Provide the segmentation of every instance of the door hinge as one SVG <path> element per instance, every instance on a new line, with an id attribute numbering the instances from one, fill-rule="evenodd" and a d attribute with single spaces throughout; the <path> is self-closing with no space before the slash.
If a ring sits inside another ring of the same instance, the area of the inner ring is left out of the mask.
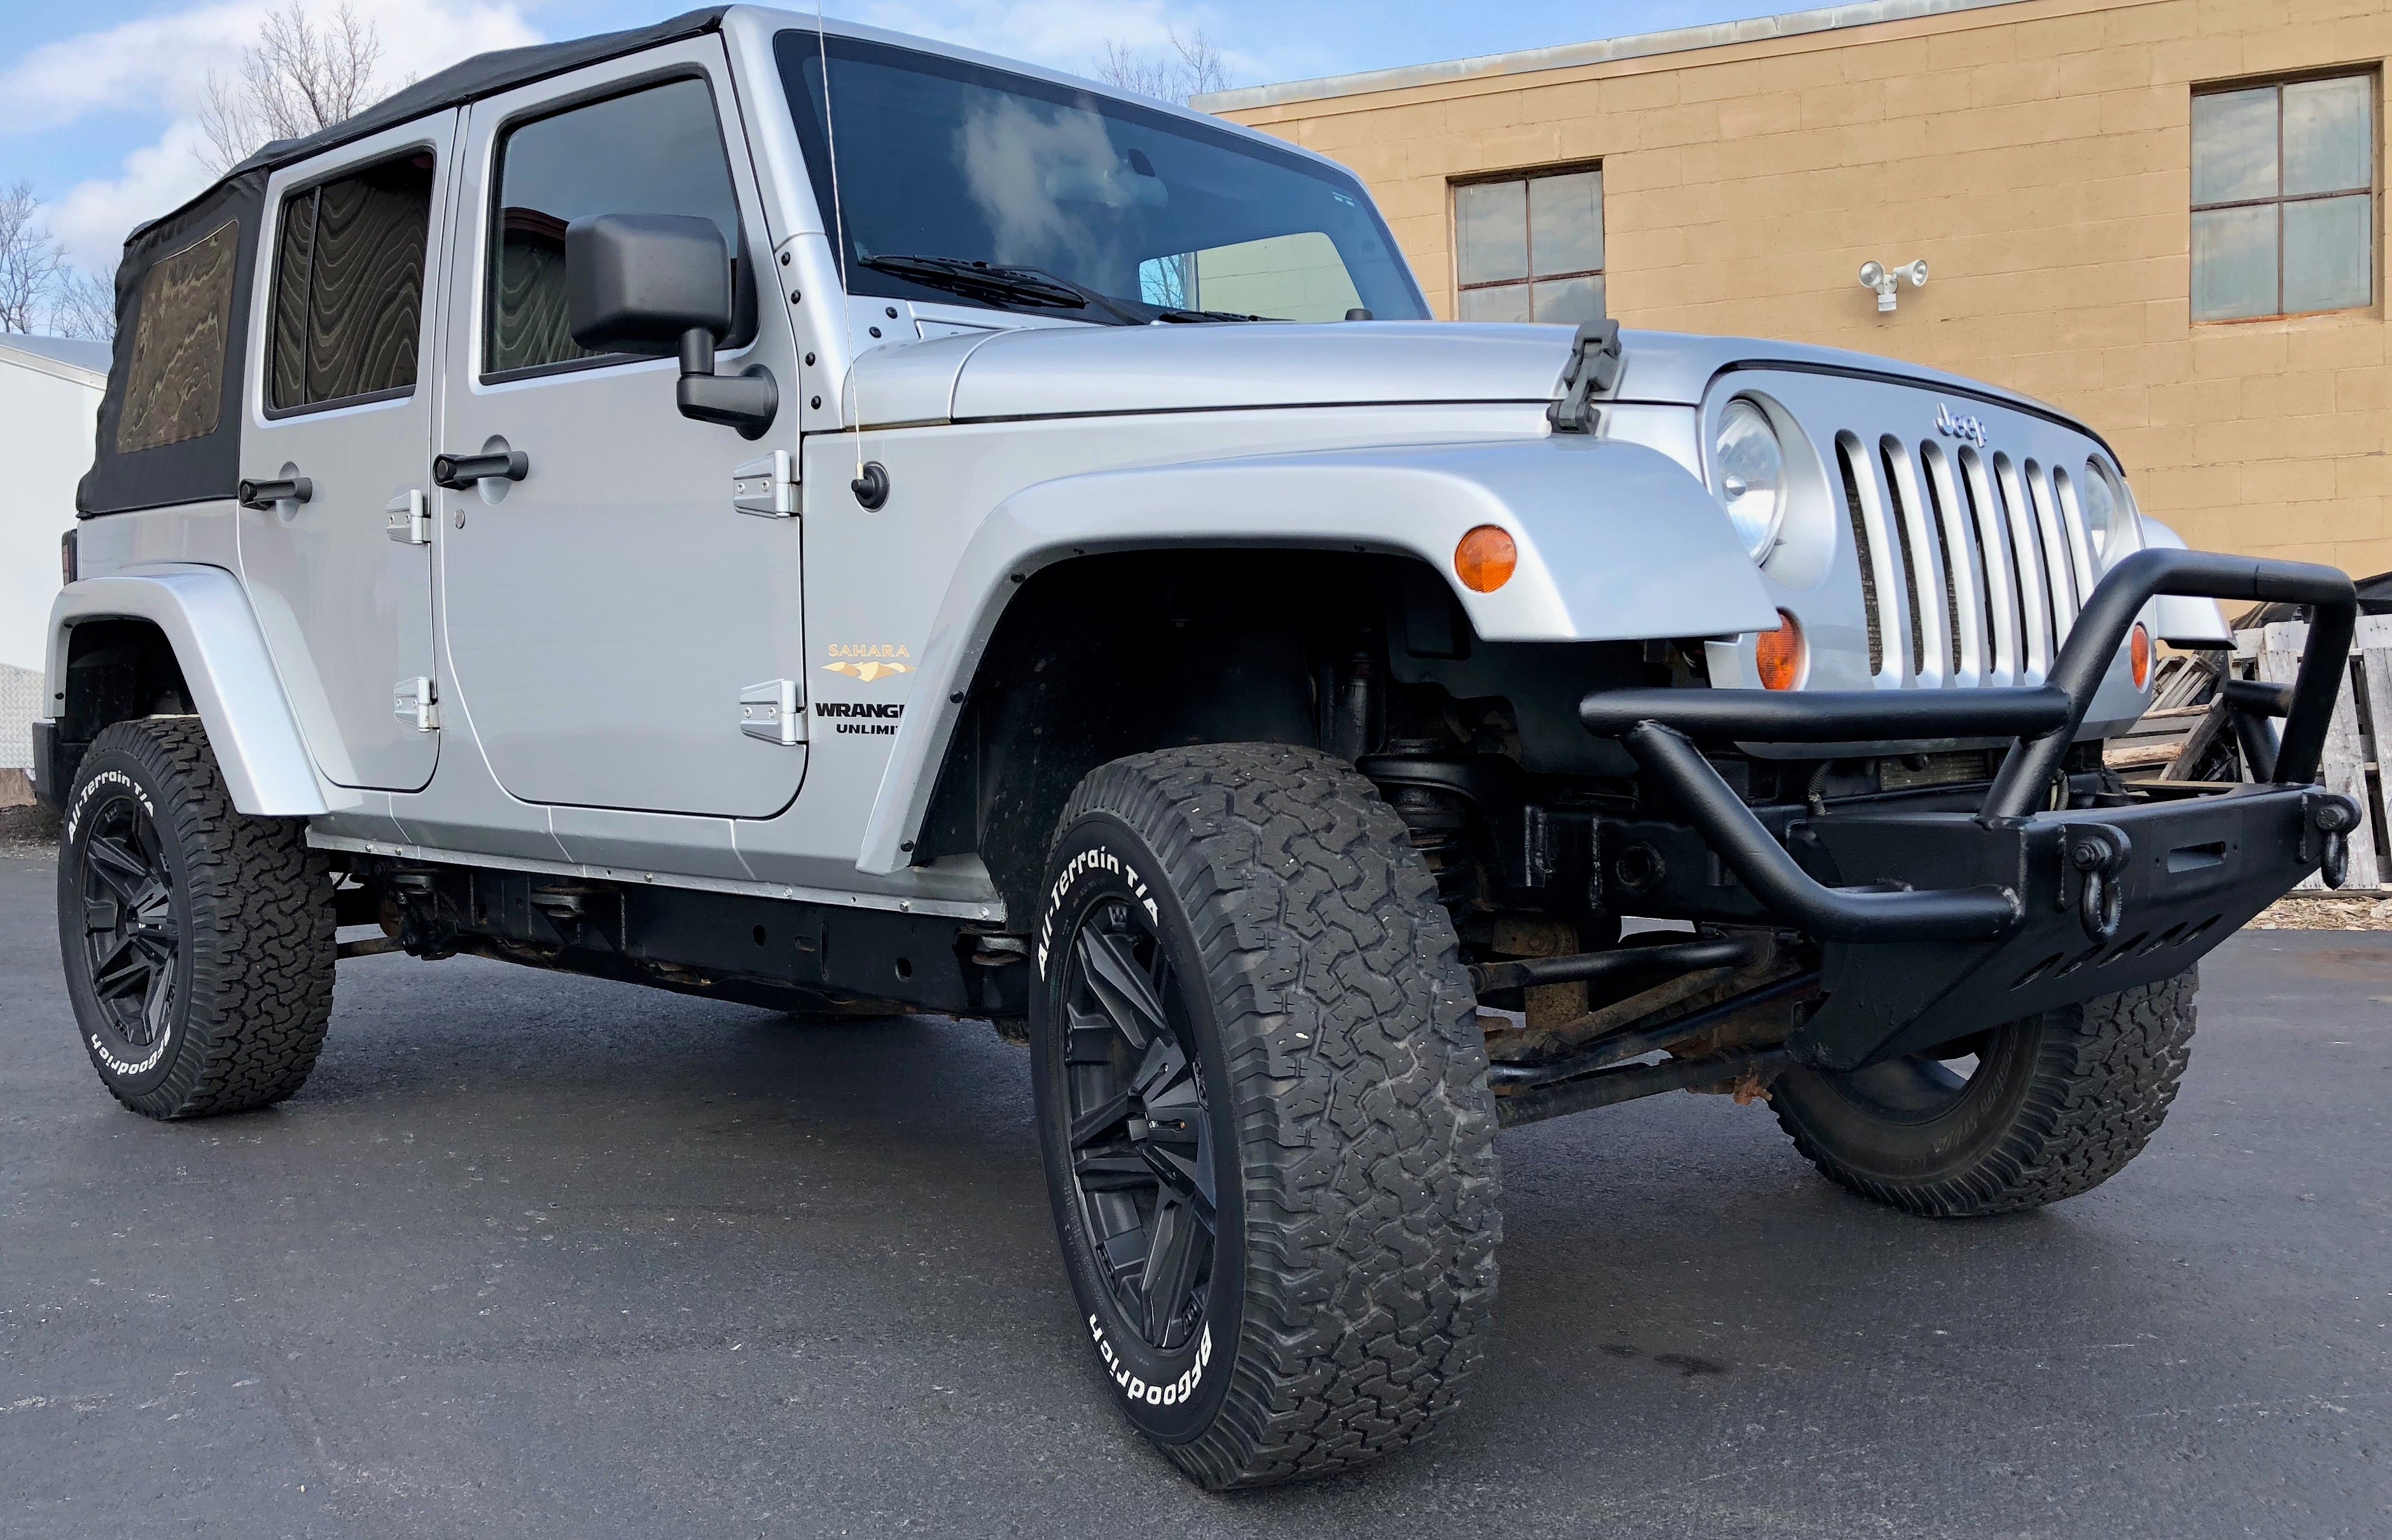
<path id="1" fill-rule="evenodd" d="M 420 677 L 399 681 L 393 687 L 393 713 L 396 719 L 421 731 L 431 731 L 437 729 L 436 687 L 433 679 Z"/>
<path id="2" fill-rule="evenodd" d="M 386 505 L 386 537 L 393 542 L 418 546 L 428 545 L 432 537 L 432 522 L 425 493 L 421 490 L 410 489 L 393 498 Z"/>
<path id="3" fill-rule="evenodd" d="M 748 736 L 786 746 L 793 746 L 806 742 L 806 725 L 799 680 L 781 679 L 745 687 L 740 693 L 740 729 Z"/>
<path id="4" fill-rule="evenodd" d="M 798 513 L 796 470 L 792 454 L 785 449 L 779 449 L 736 467 L 734 472 L 734 505 L 737 511 L 766 517 L 791 517 Z"/>

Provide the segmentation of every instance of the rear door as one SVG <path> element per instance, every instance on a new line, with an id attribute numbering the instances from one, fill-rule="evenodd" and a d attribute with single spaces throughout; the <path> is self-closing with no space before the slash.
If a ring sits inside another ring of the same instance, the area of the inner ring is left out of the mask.
<path id="1" fill-rule="evenodd" d="M 459 113 L 446 110 L 279 172 L 268 184 L 240 460 L 245 484 L 305 479 L 306 496 L 259 500 L 239 513 L 241 572 L 276 665 L 318 767 L 336 784 L 415 791 L 431 780 L 437 754 L 429 507 L 423 502 L 434 412 L 436 304 L 447 236 L 450 154 Z"/>
<path id="2" fill-rule="evenodd" d="M 719 38 L 706 37 L 610 62 L 473 105 L 464 131 L 458 257 L 448 297 L 452 337 L 437 447 L 447 453 L 521 452 L 526 473 L 440 493 L 444 622 L 462 707 L 501 786 L 528 802 L 749 818 L 773 816 L 797 795 L 807 747 L 752 731 L 760 701 L 800 692 L 803 679 L 799 520 L 734 507 L 734 471 L 797 441 L 796 369 L 787 307 L 760 273 L 771 252 Z M 781 384 L 780 417 L 761 440 L 678 414 L 676 360 L 592 354 L 573 343 L 567 325 L 564 229 L 574 219 L 605 214 L 669 214 L 713 219 L 734 259 L 743 321 L 719 351 L 719 373 L 762 363 Z"/>

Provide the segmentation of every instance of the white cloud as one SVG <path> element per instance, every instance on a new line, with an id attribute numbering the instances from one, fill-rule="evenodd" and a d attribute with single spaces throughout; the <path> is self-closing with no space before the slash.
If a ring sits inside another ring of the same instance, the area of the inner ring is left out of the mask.
<path id="1" fill-rule="evenodd" d="M 58 127 L 98 114 L 164 114 L 168 121 L 157 138 L 127 155 L 117 177 L 90 179 L 70 189 L 48 212 L 47 222 L 76 261 L 97 266 L 111 261 L 130 227 L 175 207 L 211 180 L 199 154 L 205 143 L 197 123 L 210 72 L 232 72 L 273 5 L 267 0 L 228 0 L 161 14 L 44 45 L 0 76 L 0 134 Z M 377 76 L 390 85 L 429 73 L 473 54 L 540 40 L 511 0 L 354 0 L 353 9 L 377 28 L 384 50 Z M 319 16 L 332 9 L 325 0 L 310 0 L 306 8 Z"/>

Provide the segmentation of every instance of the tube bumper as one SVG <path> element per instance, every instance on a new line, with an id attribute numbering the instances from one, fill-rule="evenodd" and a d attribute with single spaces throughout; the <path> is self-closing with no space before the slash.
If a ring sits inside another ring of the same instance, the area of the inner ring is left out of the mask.
<path id="1" fill-rule="evenodd" d="M 2358 608 L 2351 580 L 2334 568 L 2176 550 L 2145 550 L 2119 563 L 2091 594 L 2043 686 L 2022 689 L 1824 692 L 1657 689 L 1594 692 L 1579 708 L 1590 731 L 1618 739 L 1672 808 L 1768 914 L 1825 942 L 1821 1004 L 1788 1045 L 1800 1061 L 1843 1069 L 2179 972 L 2321 864 L 2335 881 L 2346 835 L 2360 824 L 2357 806 L 2313 785 Z M 2316 615 L 2274 765 L 2274 783 L 2185 801 L 2041 812 L 2098 687 L 2139 610 L 2161 594 L 2311 604 Z M 1782 844 L 1709 763 L 1695 740 L 1826 744 L 2008 736 L 2013 743 L 1979 813 L 1833 815 L 1792 822 Z"/>

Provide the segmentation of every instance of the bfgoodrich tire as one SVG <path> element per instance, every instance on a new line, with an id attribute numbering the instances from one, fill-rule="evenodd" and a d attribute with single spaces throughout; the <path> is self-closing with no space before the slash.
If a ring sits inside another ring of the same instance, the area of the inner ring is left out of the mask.
<path id="1" fill-rule="evenodd" d="M 70 997 L 84 1045 L 105 1086 L 125 1106 L 150 1118 L 177 1119 L 257 1108 L 292 1094 L 317 1060 L 330 1015 L 336 952 L 331 876 L 296 822 L 251 819 L 233 809 L 202 725 L 193 718 L 124 720 L 100 731 L 89 747 L 65 798 L 58 874 L 59 933 Z"/>
<path id="2" fill-rule="evenodd" d="M 1976 1058 L 1966 1076 L 1931 1052 L 1847 1073 L 1794 1070 L 1776 1082 L 1772 1104 L 1798 1147 L 1825 1175 L 1864 1197 L 1930 1217 L 1962 1217 L 2020 1210 L 2078 1196 L 2118 1173 L 2143 1148 L 2164 1118 L 2189 1058 L 2198 975 L 2191 969 L 2174 977 L 2014 1022 L 1936 1052 Z"/>
<path id="3" fill-rule="evenodd" d="M 1140 755 L 1094 770 L 1070 798 L 1051 850 L 1036 938 L 1032 1042 L 1040 1138 L 1063 1252 L 1091 1352 L 1130 1421 L 1205 1487 L 1254 1486 L 1358 1465 L 1419 1439 L 1451 1411 L 1483 1353 L 1495 1288 L 1498 1183 L 1483 1041 L 1452 927 L 1400 822 L 1349 766 L 1306 748 L 1238 744 Z"/>

